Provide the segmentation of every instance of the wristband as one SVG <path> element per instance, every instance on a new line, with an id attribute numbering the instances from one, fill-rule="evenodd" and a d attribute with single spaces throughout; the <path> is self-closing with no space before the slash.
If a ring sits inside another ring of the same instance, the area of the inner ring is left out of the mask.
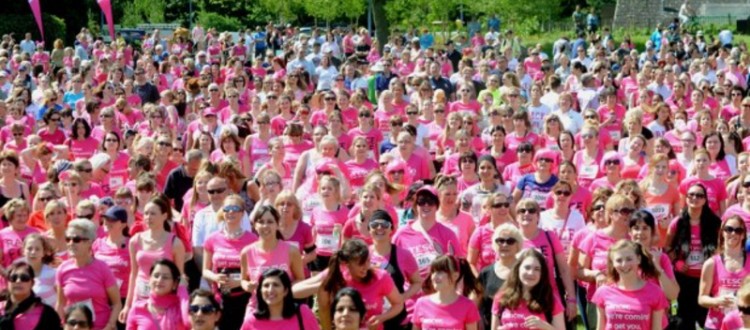
<path id="1" fill-rule="evenodd" d="M 572 296 L 574 297 L 570 297 L 566 298 L 566 302 L 574 303 L 578 302 L 577 301 L 576 297 Z"/>

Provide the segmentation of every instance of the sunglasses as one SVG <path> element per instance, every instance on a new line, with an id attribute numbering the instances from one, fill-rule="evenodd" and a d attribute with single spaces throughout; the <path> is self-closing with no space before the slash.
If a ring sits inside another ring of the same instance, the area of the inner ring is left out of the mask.
<path id="1" fill-rule="evenodd" d="M 12 283 L 22 282 L 25 283 L 30 282 L 32 278 L 29 274 L 23 273 L 16 273 L 18 274 L 13 274 L 9 276 L 9 281 Z"/>
<path id="2" fill-rule="evenodd" d="M 71 327 L 88 328 L 89 328 L 89 323 L 85 320 L 79 320 L 71 319 L 66 321 L 66 325 Z"/>
<path id="3" fill-rule="evenodd" d="M 511 237 L 507 238 L 496 238 L 494 241 L 496 244 L 501 246 L 504 245 L 511 246 L 517 243 L 517 240 L 514 238 Z"/>
<path id="4" fill-rule="evenodd" d="M 38 200 L 42 202 L 46 202 L 44 203 L 51 201 L 55 199 L 56 198 L 49 196 L 51 197 L 39 197 Z"/>
<path id="5" fill-rule="evenodd" d="M 237 205 L 228 205 L 223 207 L 223 211 L 226 213 L 235 212 L 239 212 L 243 211 L 243 208 Z"/>
<path id="6" fill-rule="evenodd" d="M 746 231 L 742 228 L 729 226 L 725 226 L 723 229 L 724 232 L 728 234 L 732 234 L 733 233 L 739 235 L 741 235 Z"/>
<path id="7" fill-rule="evenodd" d="M 386 221 L 379 220 L 377 221 L 371 221 L 368 225 L 369 228 L 372 229 L 388 229 L 392 228 L 392 224 L 391 223 Z"/>
<path id="8" fill-rule="evenodd" d="M 567 197 L 571 196 L 572 192 L 571 191 L 563 190 L 557 190 L 559 191 L 555 191 L 555 195 L 559 196 L 563 196 Z"/>
<path id="9" fill-rule="evenodd" d="M 359 114 L 359 117 L 362 118 L 370 118 L 371 116 L 371 114 L 369 113 L 363 113 Z"/>
<path id="10" fill-rule="evenodd" d="M 584 119 L 595 119 L 599 118 L 595 115 L 588 115 L 584 116 Z"/>
<path id="11" fill-rule="evenodd" d="M 519 208 L 515 211 L 519 214 L 535 214 L 539 211 L 535 208 Z"/>
<path id="12" fill-rule="evenodd" d="M 594 211 L 600 211 L 605 209 L 605 205 L 603 204 L 599 204 L 595 205 L 592 209 Z"/>
<path id="13" fill-rule="evenodd" d="M 433 206 L 437 205 L 437 202 L 435 200 L 431 199 L 424 198 L 422 199 L 417 200 L 416 204 L 419 206 L 426 206 L 428 205 Z"/>
<path id="14" fill-rule="evenodd" d="M 742 186 L 744 188 L 750 188 L 750 182 L 746 182 L 748 181 L 744 182 L 743 181 Z"/>
<path id="15" fill-rule="evenodd" d="M 68 243 L 72 242 L 76 244 L 80 243 L 84 241 L 88 241 L 89 239 L 87 238 L 76 236 L 71 237 L 67 236 L 65 238 L 66 243 Z"/>
<path id="16" fill-rule="evenodd" d="M 737 307 L 740 313 L 744 314 L 745 315 L 750 315 L 750 306 L 740 306 L 738 305 Z"/>
<path id="17" fill-rule="evenodd" d="M 406 112 L 407 115 L 410 116 L 414 115 L 418 115 L 418 112 Z"/>
<path id="18" fill-rule="evenodd" d="M 94 214 L 87 214 L 85 215 L 76 215 L 76 218 L 88 219 L 90 220 L 94 218 Z"/>
<path id="19" fill-rule="evenodd" d="M 608 160 L 604 162 L 605 166 L 614 165 L 620 165 L 620 160 L 616 160 L 617 159 L 613 160 Z"/>
<path id="20" fill-rule="evenodd" d="M 268 97 L 267 95 L 267 99 L 277 99 L 278 97 L 273 95 L 269 95 Z"/>
<path id="21" fill-rule="evenodd" d="M 203 314 L 211 314 L 215 312 L 216 312 L 216 308 L 212 305 L 190 305 L 189 308 L 189 312 L 192 314 L 198 314 L 198 312 L 202 313 Z"/>
<path id="22" fill-rule="evenodd" d="M 539 162 L 552 163 L 553 161 L 552 159 L 548 158 L 539 158 L 538 160 Z"/>
<path id="23" fill-rule="evenodd" d="M 518 148 L 517 151 L 519 153 L 529 153 L 533 152 L 533 148 L 530 148 L 525 147 L 521 148 Z"/>
<path id="24" fill-rule="evenodd" d="M 699 199 L 703 199 L 706 198 L 706 194 L 702 193 L 687 193 L 686 197 L 687 196 L 689 198 Z"/>
<path id="25" fill-rule="evenodd" d="M 160 146 L 169 147 L 173 145 L 169 142 L 159 142 L 158 145 Z"/>
<path id="26" fill-rule="evenodd" d="M 211 195 L 215 195 L 224 193 L 226 190 L 226 188 L 220 188 L 218 189 L 211 189 L 207 190 L 208 194 Z"/>
<path id="27" fill-rule="evenodd" d="M 92 173 L 93 171 L 93 169 L 91 168 L 87 168 L 83 169 L 77 169 L 78 172 L 88 173 Z"/>
<path id="28" fill-rule="evenodd" d="M 434 110 L 434 113 L 438 114 L 445 113 L 445 111 L 443 110 Z"/>
<path id="29" fill-rule="evenodd" d="M 624 216 L 628 216 L 635 212 L 635 209 L 631 208 L 624 207 L 619 209 L 613 210 L 614 213 L 618 213 Z"/>
<path id="30" fill-rule="evenodd" d="M 501 208 L 508 208 L 510 207 L 510 203 L 508 202 L 502 202 L 498 203 L 494 203 L 492 204 L 492 208 L 498 209 Z"/>
<path id="31" fill-rule="evenodd" d="M 329 101 L 333 101 L 337 99 L 334 97 L 325 97 L 324 100 Z"/>

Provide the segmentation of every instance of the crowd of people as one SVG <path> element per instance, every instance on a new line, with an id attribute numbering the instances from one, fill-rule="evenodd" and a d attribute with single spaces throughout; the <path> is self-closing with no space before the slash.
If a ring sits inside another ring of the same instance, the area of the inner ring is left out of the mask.
<path id="1" fill-rule="evenodd" d="M 692 35 L 671 25 L 638 50 L 627 37 L 617 41 L 608 29 L 556 40 L 551 52 L 496 27 L 441 42 L 429 30 L 397 32 L 381 48 L 367 29 L 339 28 L 302 32 L 295 27 L 269 25 L 234 34 L 196 27 L 165 38 L 157 29 L 134 44 L 120 37 L 107 44 L 84 28 L 69 47 L 57 39 L 51 46 L 7 35 L 0 40 L 0 273 L 0 329 L 457 329 L 677 329 L 750 329 L 750 266 L 747 230 L 750 219 L 750 140 L 749 54 L 746 44 L 734 43 L 731 36 Z"/>

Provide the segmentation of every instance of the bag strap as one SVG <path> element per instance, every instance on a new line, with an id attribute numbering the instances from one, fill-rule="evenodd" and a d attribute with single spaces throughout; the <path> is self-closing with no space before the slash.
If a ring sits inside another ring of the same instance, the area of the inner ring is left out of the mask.
<path id="1" fill-rule="evenodd" d="M 299 330 L 303 330 L 304 328 L 303 326 L 303 322 L 301 314 L 301 307 L 302 306 L 298 305 L 296 307 L 296 312 L 295 312 L 298 323 Z"/>

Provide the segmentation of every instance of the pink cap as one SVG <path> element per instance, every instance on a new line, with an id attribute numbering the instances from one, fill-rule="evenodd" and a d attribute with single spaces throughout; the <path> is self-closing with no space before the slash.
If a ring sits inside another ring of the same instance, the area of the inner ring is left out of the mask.
<path id="1" fill-rule="evenodd" d="M 417 196 L 424 193 L 428 193 L 434 197 L 436 199 L 438 199 L 438 193 L 436 189 L 431 185 L 426 185 L 424 186 L 418 190 L 416 194 Z"/>
<path id="2" fill-rule="evenodd" d="M 407 167 L 407 164 L 402 160 L 400 158 L 389 163 L 386 168 L 386 173 L 389 173 L 399 171 L 405 171 Z"/>
<path id="3" fill-rule="evenodd" d="M 218 111 L 216 108 L 212 107 L 205 107 L 207 108 L 203 109 L 203 116 L 216 116 L 218 115 Z"/>

